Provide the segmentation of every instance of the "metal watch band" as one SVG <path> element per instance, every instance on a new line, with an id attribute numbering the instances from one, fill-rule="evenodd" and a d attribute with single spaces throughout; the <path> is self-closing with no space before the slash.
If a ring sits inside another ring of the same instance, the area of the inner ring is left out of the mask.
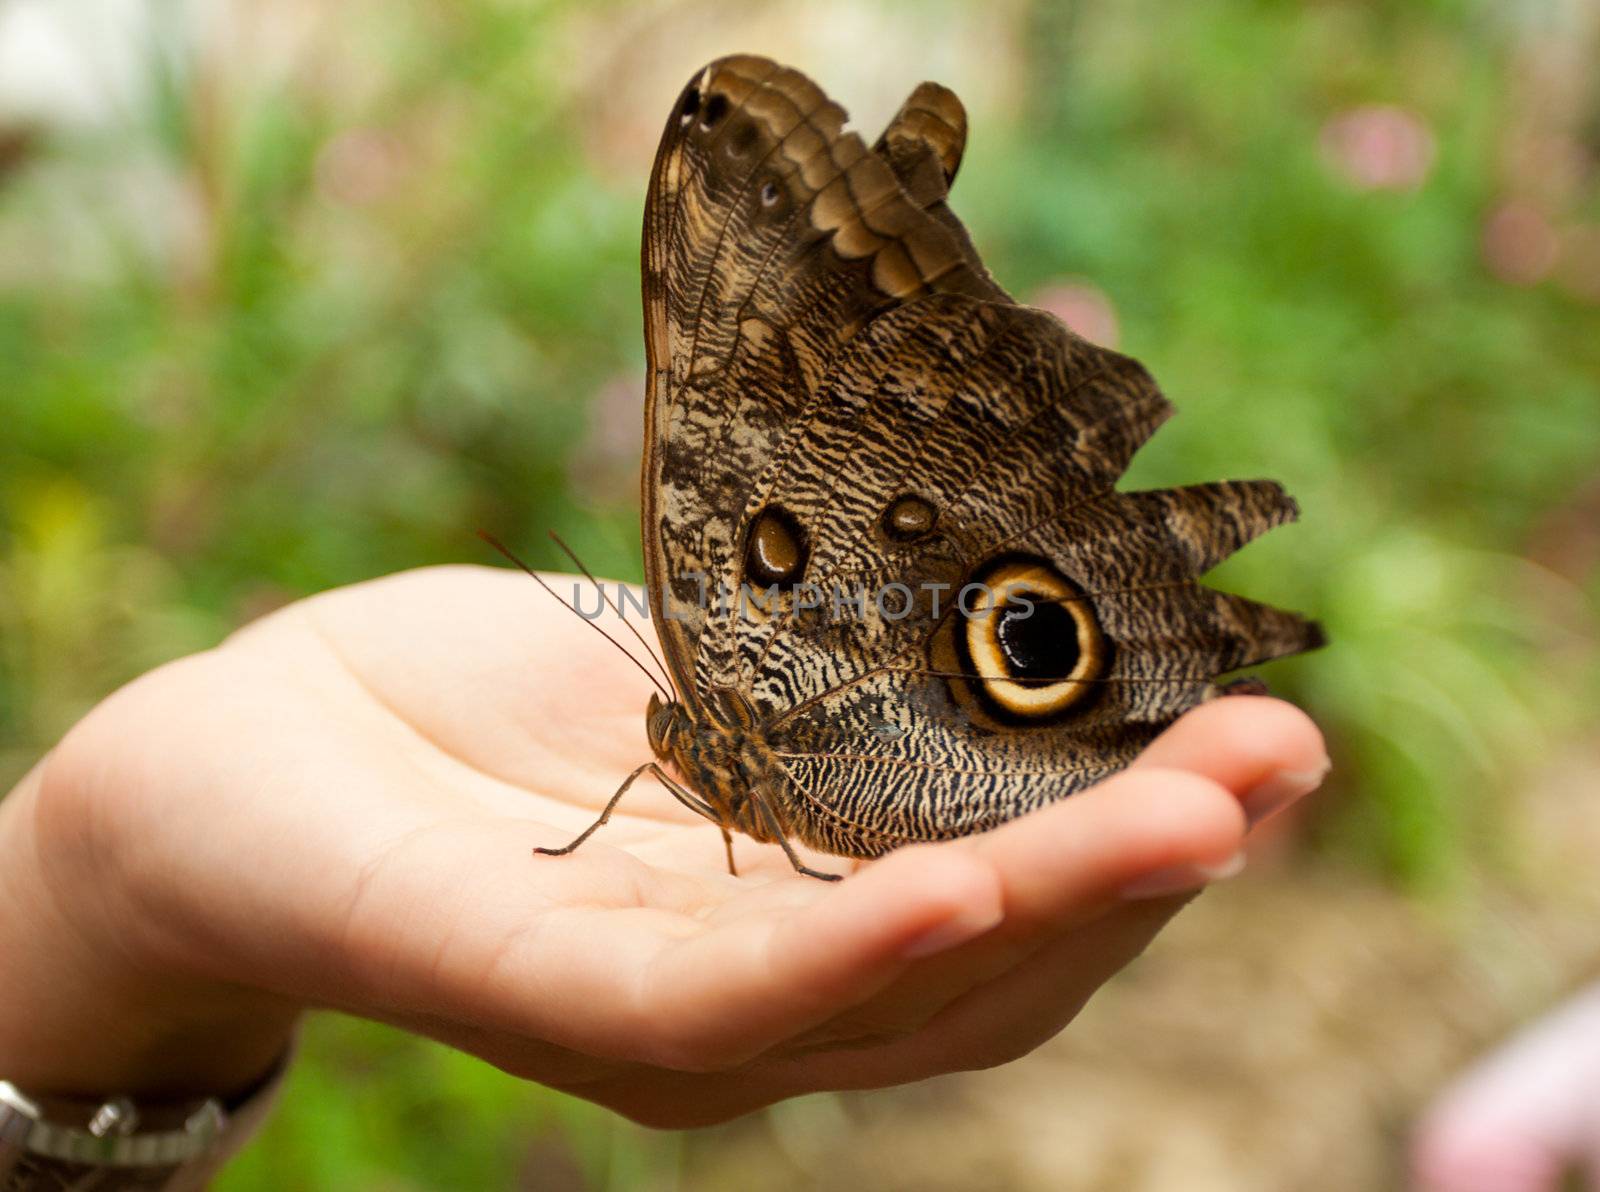
<path id="1" fill-rule="evenodd" d="M 227 1103 L 215 1098 L 137 1104 L 122 1096 L 99 1101 L 30 1095 L 8 1082 L 0 1081 L 0 1192 L 182 1192 L 202 1188 L 221 1164 L 254 1129 L 269 1108 L 287 1063 L 287 1056 L 254 1085 Z"/>
<path id="2" fill-rule="evenodd" d="M 0 1081 L 0 1105 L 12 1112 L 0 1124 L 0 1136 L 14 1136 L 22 1150 L 41 1157 L 101 1166 L 151 1167 L 184 1163 L 208 1151 L 227 1122 L 221 1103 L 212 1097 L 199 1102 L 176 1129 L 141 1130 L 141 1115 L 130 1099 L 115 1097 L 95 1106 L 82 1125 L 47 1117 L 47 1108 L 9 1082 Z"/>

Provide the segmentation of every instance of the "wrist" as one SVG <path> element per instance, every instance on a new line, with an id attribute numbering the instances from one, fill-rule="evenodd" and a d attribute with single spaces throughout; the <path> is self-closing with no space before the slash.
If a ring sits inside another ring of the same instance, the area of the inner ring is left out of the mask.
<path id="1" fill-rule="evenodd" d="M 300 1008 L 272 994 L 181 972 L 136 942 L 157 933 L 132 931 L 105 910 L 120 902 L 112 871 L 85 872 L 50 833 L 39 830 L 45 782 L 42 764 L 0 803 L 0 983 L 0 1078 L 42 1093 L 173 1096 L 223 1094 L 246 1087 L 271 1068 L 286 1048 Z"/>

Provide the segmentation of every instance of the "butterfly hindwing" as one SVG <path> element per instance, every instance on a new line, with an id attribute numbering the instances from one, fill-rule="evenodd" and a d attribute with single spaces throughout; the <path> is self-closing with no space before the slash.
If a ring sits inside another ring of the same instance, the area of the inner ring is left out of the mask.
<path id="1" fill-rule="evenodd" d="M 1169 412 L 1153 383 L 1134 361 L 1084 342 L 1042 312 L 956 296 L 932 296 L 879 317 L 842 353 L 826 392 L 780 444 L 739 516 L 747 527 L 782 509 L 809 542 L 803 578 L 820 606 L 806 610 L 797 596 L 781 596 L 769 610 L 735 607 L 711 620 L 701 644 L 697 681 L 747 692 L 793 782 L 794 817 L 835 847 L 879 852 L 875 843 L 944 837 L 984 827 L 1083 787 L 1124 766 L 1169 720 L 1210 693 L 1215 675 L 1305 647 L 1309 628 L 1301 619 L 1205 588 L 1196 578 L 1252 537 L 1295 516 L 1294 504 L 1270 481 L 1222 484 L 1150 493 L 1117 493 L 1113 487 L 1133 453 Z M 1032 716 L 989 701 L 955 635 L 968 631 L 957 593 L 1007 556 L 1039 559 L 1082 598 L 1103 641 L 1104 665 L 1085 677 L 1064 715 Z M 904 500 L 926 508 L 929 530 L 902 542 L 885 532 L 885 518 Z M 735 551 L 719 578 L 731 590 L 745 574 L 747 559 Z"/>

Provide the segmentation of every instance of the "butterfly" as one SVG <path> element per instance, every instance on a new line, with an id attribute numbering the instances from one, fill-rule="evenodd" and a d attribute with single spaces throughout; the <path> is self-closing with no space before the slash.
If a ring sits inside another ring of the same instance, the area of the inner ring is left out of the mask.
<path id="1" fill-rule="evenodd" d="M 1171 411 L 1140 363 L 1081 339 L 1050 314 L 1015 302 L 992 278 L 946 200 L 965 148 L 966 114 L 955 94 L 933 82 L 917 86 L 873 147 L 845 128 L 846 113 L 802 73 L 757 56 L 722 57 L 696 73 L 674 104 L 654 162 L 644 216 L 642 274 L 648 370 L 641 510 L 647 589 L 669 682 L 645 714 L 654 759 L 632 773 L 591 829 L 556 854 L 571 851 L 603 822 L 635 778 L 651 771 L 685 804 L 721 827 L 732 871 L 732 831 L 782 845 L 798 872 L 834 878 L 801 862 L 792 841 L 835 855 L 868 859 L 904 844 L 979 832 L 1084 788 L 1123 768 L 1178 714 L 1221 692 L 1218 675 L 1322 644 L 1314 621 L 1199 585 L 1201 574 L 1266 530 L 1298 516 L 1280 485 L 1257 479 L 1133 493 L 1115 489 L 1132 456 Z"/>

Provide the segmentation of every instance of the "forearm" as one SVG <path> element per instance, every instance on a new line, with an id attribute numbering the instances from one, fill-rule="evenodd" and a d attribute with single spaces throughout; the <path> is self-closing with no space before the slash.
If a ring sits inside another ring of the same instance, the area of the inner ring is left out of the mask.
<path id="1" fill-rule="evenodd" d="M 224 1094 L 251 1084 L 283 1054 L 299 1009 L 269 994 L 174 973 L 130 945 L 101 909 L 116 904 L 118 891 L 103 887 L 84 889 L 97 875 L 71 872 L 77 859 L 62 857 L 62 842 L 39 828 L 41 800 L 46 797 L 43 765 L 36 767 L 0 805 L 0 1078 L 32 1091 L 93 1096 L 114 1093 L 153 1097 Z"/>

